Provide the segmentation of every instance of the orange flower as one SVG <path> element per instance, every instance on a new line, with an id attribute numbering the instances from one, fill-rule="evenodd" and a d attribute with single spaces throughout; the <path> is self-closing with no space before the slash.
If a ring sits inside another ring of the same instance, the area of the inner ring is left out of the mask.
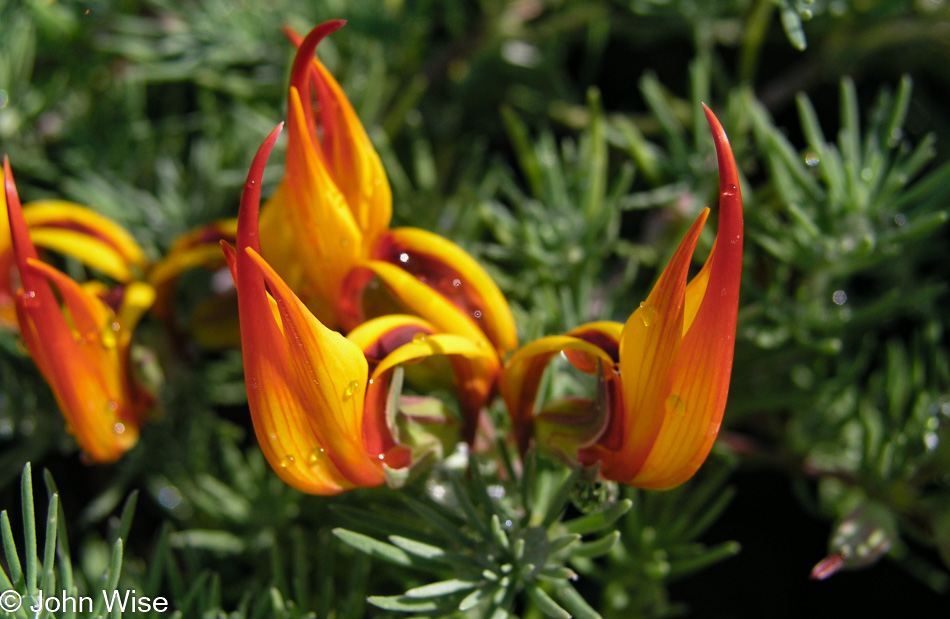
<path id="1" fill-rule="evenodd" d="M 139 426 L 152 399 L 136 382 L 129 369 L 129 353 L 132 329 L 154 300 L 154 292 L 150 286 L 134 281 L 109 291 L 96 282 L 82 286 L 63 273 L 39 260 L 21 208 L 9 162 L 4 159 L 4 186 L 12 250 L 22 286 L 15 298 L 16 316 L 25 346 L 52 389 L 69 429 L 88 458 L 95 462 L 112 462 L 137 443 Z M 115 248 L 90 236 L 80 235 L 72 238 L 79 246 L 108 258 Z M 66 241 L 62 247 L 67 253 L 78 248 Z M 57 289 L 65 307 L 60 307 L 52 287 Z M 90 229 L 96 229 L 95 220 Z"/>
<path id="2" fill-rule="evenodd" d="M 397 444 L 393 407 L 388 405 L 388 379 L 395 366 L 445 355 L 456 369 L 456 383 L 463 403 L 468 397 L 483 402 L 493 381 L 480 379 L 487 369 L 498 370 L 494 351 L 460 336 L 438 332 L 437 327 L 413 316 L 389 316 L 365 323 L 347 338 L 332 330 L 315 317 L 272 267 L 259 255 L 258 215 L 261 179 L 265 162 L 280 132 L 279 126 L 265 141 L 252 163 L 243 193 L 238 221 L 236 250 L 222 242 L 237 290 L 242 346 L 249 405 L 258 441 L 271 466 L 289 485 L 312 494 L 333 494 L 357 487 L 378 486 L 386 480 L 386 470 L 408 467 L 415 455 L 410 446 Z"/>
<path id="3" fill-rule="evenodd" d="M 289 34 L 300 45 L 292 70 L 288 109 L 288 146 L 285 178 L 261 215 L 261 240 L 264 255 L 324 324 L 352 329 L 371 317 L 401 311 L 421 316 L 444 330 L 490 345 L 501 355 L 517 347 L 515 324 L 504 297 L 484 270 L 460 248 L 435 234 L 412 228 L 389 229 L 393 200 L 383 166 L 365 131 L 338 83 L 314 54 L 319 41 L 345 23 L 339 20 L 320 24 L 303 39 Z M 367 286 L 374 278 L 382 282 L 390 298 L 382 305 L 367 297 Z"/>
<path id="4" fill-rule="evenodd" d="M 711 111 L 703 106 L 715 141 L 720 173 L 720 214 L 716 244 L 702 270 L 687 284 L 688 270 L 695 245 L 709 212 L 706 208 L 692 225 L 648 297 L 622 326 L 618 323 L 597 323 L 581 327 L 564 336 L 543 338 L 517 351 L 507 363 L 501 382 L 501 392 L 507 402 L 521 450 L 525 449 L 532 434 L 539 440 L 539 427 L 557 451 L 586 465 L 599 464 L 604 478 L 645 488 L 664 489 L 678 485 L 693 475 L 707 456 L 718 432 L 727 398 L 733 356 L 741 273 L 743 230 L 741 196 L 737 171 L 727 136 Z M 562 351 L 575 366 L 588 373 L 600 373 L 597 399 L 556 402 L 535 414 L 534 403 L 540 379 L 549 358 Z"/>
<path id="5" fill-rule="evenodd" d="M 120 283 L 126 284 L 142 274 L 147 266 L 147 259 L 143 251 L 128 232 L 110 220 L 85 207 L 70 202 L 48 200 L 32 202 L 23 206 L 22 213 L 32 243 L 37 247 L 70 256 Z M 15 300 L 16 285 L 13 276 L 16 270 L 4 192 L 0 192 L 0 328 L 16 329 Z"/>

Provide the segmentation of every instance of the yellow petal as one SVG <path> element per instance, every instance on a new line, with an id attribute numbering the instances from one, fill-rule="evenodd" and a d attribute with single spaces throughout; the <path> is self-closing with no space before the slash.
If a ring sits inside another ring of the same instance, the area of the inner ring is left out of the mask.
<path id="1" fill-rule="evenodd" d="M 517 347 L 517 335 L 512 314 L 505 298 L 497 286 L 484 269 L 469 254 L 453 243 L 436 234 L 416 228 L 396 228 L 383 235 L 373 249 L 372 256 L 374 260 L 386 262 L 396 266 L 410 274 L 447 300 L 481 329 L 502 356 Z"/>
<path id="2" fill-rule="evenodd" d="M 327 35 L 343 25 L 340 21 L 319 24 L 300 42 L 291 77 L 291 89 L 300 95 L 310 132 L 309 141 L 316 147 L 337 187 L 343 195 L 355 221 L 368 245 L 389 226 L 391 215 L 391 191 L 381 162 L 360 121 L 338 83 L 322 63 L 313 56 L 320 41 Z M 317 98 L 312 106 L 310 98 L 314 94 Z"/>
<path id="3" fill-rule="evenodd" d="M 343 279 L 365 254 L 364 238 L 346 201 L 311 142 L 299 96 L 295 89 L 291 89 L 288 124 L 288 144 L 285 182 L 288 188 L 269 204 L 268 210 L 279 209 L 284 213 L 291 228 L 298 259 L 314 292 L 327 307 L 335 307 L 340 296 Z"/>
<path id="4" fill-rule="evenodd" d="M 76 258 L 85 264 L 121 282 L 129 282 L 135 275 L 134 271 L 144 272 L 148 262 L 143 250 L 127 231 L 111 220 L 85 207 L 67 201 L 35 201 L 24 206 L 23 213 L 34 244 Z"/>
<path id="5" fill-rule="evenodd" d="M 698 217 L 679 246 L 648 297 L 626 322 L 621 336 L 619 355 L 625 413 L 623 449 L 619 452 L 604 452 L 601 457 L 603 465 L 602 472 L 605 477 L 630 483 L 642 469 L 666 417 L 666 401 L 670 393 L 670 372 L 679 352 L 683 331 L 685 290 L 688 270 L 695 245 L 708 214 L 707 208 Z"/>
<path id="6" fill-rule="evenodd" d="M 706 458 L 717 436 L 727 399 L 733 357 L 742 263 L 743 219 L 738 173 L 729 142 L 720 124 L 709 109 L 704 108 L 716 145 L 719 170 L 720 192 L 719 220 L 716 243 L 704 268 L 706 285 L 686 294 L 702 295 L 694 320 L 689 324 L 671 373 L 669 393 L 665 402 L 666 418 L 650 454 L 635 482 L 642 487 L 661 489 L 676 486 L 692 476 Z"/>

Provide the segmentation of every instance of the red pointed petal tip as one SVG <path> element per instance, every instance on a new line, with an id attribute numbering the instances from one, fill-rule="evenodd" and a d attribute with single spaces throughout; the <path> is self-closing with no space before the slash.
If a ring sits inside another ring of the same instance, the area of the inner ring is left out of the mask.
<path id="1" fill-rule="evenodd" d="M 724 202 L 727 197 L 734 198 L 733 202 L 740 205 L 739 214 L 741 222 L 741 192 L 737 168 L 731 146 L 727 135 L 718 119 L 708 106 L 702 104 L 716 147 L 719 176 L 720 191 Z"/>
<path id="2" fill-rule="evenodd" d="M 4 178 L 4 187 L 11 238 L 14 253 L 21 276 L 21 280 L 25 289 L 33 289 L 36 285 L 35 276 L 28 272 L 27 263 L 29 259 L 38 259 L 38 255 L 29 235 L 8 157 L 5 156 L 3 164 Z"/>
<path id="3" fill-rule="evenodd" d="M 264 170 L 268 158 L 278 137 L 283 129 L 284 124 L 282 121 L 265 139 L 255 156 L 250 167 L 242 194 L 238 218 L 238 225 L 236 243 L 239 249 L 250 247 L 259 253 L 260 245 L 258 219 L 260 207 L 261 185 Z M 244 252 L 238 252 L 239 259 Z"/>
<path id="4" fill-rule="evenodd" d="M 327 36 L 345 25 L 345 20 L 339 19 L 325 22 L 315 27 L 303 40 L 300 44 L 292 67 L 290 84 L 298 90 L 302 99 L 305 99 L 309 92 L 306 87 L 307 83 L 307 77 L 312 59 L 320 42 Z"/>
<path id="5" fill-rule="evenodd" d="M 839 553 L 833 553 L 815 565 L 809 577 L 814 580 L 824 580 L 836 573 L 843 567 L 844 563 L 843 556 Z"/>

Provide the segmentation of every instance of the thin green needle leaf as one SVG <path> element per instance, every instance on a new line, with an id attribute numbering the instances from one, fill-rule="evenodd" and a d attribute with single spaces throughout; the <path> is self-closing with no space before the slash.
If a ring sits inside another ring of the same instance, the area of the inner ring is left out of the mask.
<path id="1" fill-rule="evenodd" d="M 568 582 L 556 589 L 555 595 L 575 619 L 601 619 L 601 615 L 591 607 L 577 591 Z"/>
<path id="2" fill-rule="evenodd" d="M 10 572 L 10 577 L 14 586 L 22 582 L 23 576 L 22 567 L 18 555 L 12 529 L 7 511 L 0 512 L 0 535 L 2 539 L 6 564 Z"/>
<path id="3" fill-rule="evenodd" d="M 33 488 L 30 462 L 24 466 L 21 478 L 21 507 L 23 520 L 25 560 L 25 590 L 28 595 L 35 595 L 37 590 L 37 564 L 38 556 Z"/>
<path id="4" fill-rule="evenodd" d="M 595 541 L 580 544 L 572 548 L 571 555 L 592 558 L 602 556 L 611 550 L 619 540 L 621 536 L 620 532 L 615 530 Z"/>
<path id="5" fill-rule="evenodd" d="M 526 587 L 526 592 L 531 599 L 546 616 L 558 619 L 571 619 L 571 613 L 564 609 L 537 584 L 531 584 Z"/>
<path id="6" fill-rule="evenodd" d="M 611 526 L 622 516 L 631 509 L 633 502 L 629 499 L 623 499 L 610 505 L 599 511 L 579 517 L 564 524 L 566 532 L 571 533 L 575 533 L 583 535 L 595 532 Z"/>

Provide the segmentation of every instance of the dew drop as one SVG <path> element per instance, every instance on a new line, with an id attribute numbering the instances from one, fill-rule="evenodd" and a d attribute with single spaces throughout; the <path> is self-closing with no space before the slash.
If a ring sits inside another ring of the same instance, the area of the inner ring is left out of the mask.
<path id="1" fill-rule="evenodd" d="M 404 252 L 400 253 L 398 258 L 401 263 L 408 263 L 410 258 L 408 253 Z"/>
<path id="2" fill-rule="evenodd" d="M 686 402 L 676 394 L 671 394 L 666 400 L 665 404 L 666 406 L 667 412 L 674 414 L 681 415 L 686 412 Z"/>
<path id="3" fill-rule="evenodd" d="M 426 340 L 426 334 L 422 332 L 417 332 L 419 333 L 414 334 L 411 340 L 415 343 L 424 343 Z"/>
<path id="4" fill-rule="evenodd" d="M 287 468 L 293 465 L 294 461 L 294 457 L 291 455 L 286 455 L 281 459 L 280 464 L 282 468 Z"/>
<path id="5" fill-rule="evenodd" d="M 736 185 L 730 184 L 725 187 L 722 193 L 723 196 L 731 197 L 736 195 L 738 189 Z"/>
<path id="6" fill-rule="evenodd" d="M 458 288 L 460 288 L 462 284 L 461 280 L 457 278 L 454 278 L 452 282 L 453 287 Z"/>
<path id="7" fill-rule="evenodd" d="M 250 179 L 246 182 L 249 184 L 247 185 L 252 187 L 256 185 L 256 180 L 254 179 Z"/>
<path id="8" fill-rule="evenodd" d="M 382 461 L 385 459 L 385 455 L 381 453 L 377 456 L 378 460 Z"/>
<path id="9" fill-rule="evenodd" d="M 354 380 L 349 383 L 346 387 L 343 394 L 344 399 L 350 399 L 356 392 L 359 386 L 359 382 Z"/>
<path id="10" fill-rule="evenodd" d="M 474 318 L 476 319 L 480 319 L 484 316 L 483 315 L 482 311 L 479 310 L 475 310 L 473 313 Z"/>
<path id="11" fill-rule="evenodd" d="M 325 456 L 325 450 L 321 447 L 316 449 L 311 452 L 308 458 L 309 465 L 312 467 L 320 463 L 320 462 Z"/>
<path id="12" fill-rule="evenodd" d="M 113 413 L 117 411 L 119 407 L 118 402 L 114 401 L 115 400 L 111 400 L 106 404 L 108 411 Z"/>
<path id="13" fill-rule="evenodd" d="M 805 155 L 804 160 L 805 164 L 810 167 L 815 167 L 819 165 L 820 159 L 818 155 L 814 153 L 809 153 Z"/>
<path id="14" fill-rule="evenodd" d="M 368 385 L 373 385 L 375 381 L 373 380 L 375 379 L 370 378 L 368 381 Z"/>
<path id="15" fill-rule="evenodd" d="M 655 307 L 651 305 L 647 305 L 643 302 L 641 302 L 639 307 L 642 310 L 639 315 L 641 321 L 645 327 L 651 327 L 656 321 L 657 315 L 657 311 Z"/>
<path id="16" fill-rule="evenodd" d="M 837 305 L 844 305 L 847 301 L 848 297 L 846 292 L 842 290 L 838 290 L 833 293 L 832 300 Z"/>
<path id="17" fill-rule="evenodd" d="M 113 432 L 118 435 L 119 435 L 123 434 L 126 430 L 126 428 L 124 424 L 120 423 L 115 423 L 113 427 Z"/>

